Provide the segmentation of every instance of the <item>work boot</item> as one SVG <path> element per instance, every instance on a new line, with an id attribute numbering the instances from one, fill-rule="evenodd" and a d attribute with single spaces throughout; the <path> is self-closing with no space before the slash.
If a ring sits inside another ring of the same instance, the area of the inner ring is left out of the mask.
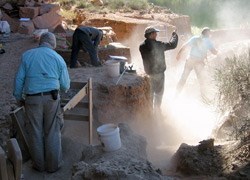
<path id="1" fill-rule="evenodd" d="M 84 62 L 84 66 L 87 67 L 93 67 L 93 65 L 86 62 Z"/>
<path id="2" fill-rule="evenodd" d="M 76 66 L 77 68 L 82 67 L 82 66 L 79 61 L 77 61 Z"/>
<path id="3" fill-rule="evenodd" d="M 75 66 L 70 66 L 70 68 L 79 68 L 83 66 L 78 62 L 80 61 L 77 61 Z"/>
<path id="4" fill-rule="evenodd" d="M 101 67 L 102 65 L 100 61 L 97 62 L 92 65 L 96 67 Z"/>

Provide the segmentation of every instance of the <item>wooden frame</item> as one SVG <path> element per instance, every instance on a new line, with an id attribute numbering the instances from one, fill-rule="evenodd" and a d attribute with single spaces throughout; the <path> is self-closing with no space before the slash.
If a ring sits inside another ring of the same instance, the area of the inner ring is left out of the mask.
<path id="1" fill-rule="evenodd" d="M 93 114 L 92 87 L 92 79 L 90 78 L 87 83 L 75 82 L 71 82 L 71 88 L 74 89 L 79 89 L 79 91 L 73 98 L 69 100 L 65 99 L 62 99 L 61 105 L 63 106 L 64 119 L 67 120 L 71 120 L 88 121 L 89 123 L 89 144 L 92 144 L 93 134 L 92 128 L 93 118 Z M 24 129 L 25 117 L 26 117 L 24 107 L 22 106 L 23 107 L 19 107 L 10 113 L 10 116 L 12 120 L 14 125 L 17 129 L 17 133 L 19 133 L 21 142 L 23 145 L 26 156 L 30 156 L 29 151 L 29 145 L 27 139 L 27 134 L 26 134 Z M 86 96 L 88 97 L 88 102 L 84 102 L 80 101 Z M 79 110 L 79 108 L 82 112 L 81 114 L 77 113 L 75 113 L 74 109 Z M 30 157 L 27 157 L 23 159 L 27 159 Z"/>
<path id="2" fill-rule="evenodd" d="M 15 110 L 10 113 L 11 118 L 14 125 L 17 129 L 17 133 L 20 133 L 17 135 L 20 135 L 20 139 L 24 148 L 24 151 L 27 153 L 24 155 L 30 156 L 29 151 L 29 146 L 27 138 L 27 135 L 24 129 L 25 123 L 26 114 L 25 113 L 24 107 L 22 106 L 23 107 L 19 107 Z M 30 157 L 24 157 L 24 159 L 28 158 Z"/>
<path id="3" fill-rule="evenodd" d="M 79 90 L 77 94 L 72 97 L 74 98 L 68 99 L 62 99 L 62 104 L 64 116 L 64 119 L 67 120 L 87 121 L 89 122 L 89 144 L 92 144 L 93 134 L 93 110 L 92 91 L 92 79 L 90 78 L 87 83 L 75 82 L 71 82 L 70 88 L 75 90 Z M 88 100 L 89 101 L 81 101 L 83 100 L 86 95 Z"/>

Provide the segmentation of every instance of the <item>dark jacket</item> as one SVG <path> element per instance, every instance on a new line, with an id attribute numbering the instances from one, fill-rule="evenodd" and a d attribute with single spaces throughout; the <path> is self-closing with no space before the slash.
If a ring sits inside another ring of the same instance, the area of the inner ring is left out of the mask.
<path id="1" fill-rule="evenodd" d="M 101 40 L 102 40 L 103 34 L 102 30 L 92 27 L 86 26 L 80 26 L 76 29 L 82 30 L 81 31 L 88 35 L 93 42 L 94 47 L 95 46 L 98 46 L 99 45 Z"/>
<path id="2" fill-rule="evenodd" d="M 178 35 L 175 33 L 173 33 L 173 37 L 170 39 L 173 39 L 169 42 L 163 42 L 155 40 L 147 39 L 140 45 L 139 50 L 140 50 L 143 61 L 144 69 L 147 74 L 150 75 L 162 73 L 166 70 L 165 56 L 164 52 L 167 50 L 173 49 L 177 47 L 178 41 Z"/>

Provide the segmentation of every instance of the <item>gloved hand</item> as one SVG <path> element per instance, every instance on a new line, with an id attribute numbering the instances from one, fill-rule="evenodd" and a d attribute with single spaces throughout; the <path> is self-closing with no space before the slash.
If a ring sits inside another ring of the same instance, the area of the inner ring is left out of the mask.
<path id="1" fill-rule="evenodd" d="M 176 31 L 178 30 L 174 30 L 172 33 L 172 36 L 176 36 L 177 35 Z"/>

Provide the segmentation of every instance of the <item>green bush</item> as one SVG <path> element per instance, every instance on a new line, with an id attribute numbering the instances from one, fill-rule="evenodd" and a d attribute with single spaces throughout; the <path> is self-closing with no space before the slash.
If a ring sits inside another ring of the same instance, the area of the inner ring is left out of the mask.
<path id="1" fill-rule="evenodd" d="M 228 119 L 232 124 L 232 129 L 228 133 L 228 138 L 232 139 L 233 138 L 237 140 L 245 141 L 249 140 L 250 122 L 250 116 L 249 112 L 250 104 L 250 48 L 248 51 L 240 55 L 225 59 L 225 64 L 224 64 L 215 70 L 215 83 L 218 88 L 218 103 L 217 105 L 220 111 L 224 114 L 229 111 L 230 115 L 230 119 Z"/>
<path id="2" fill-rule="evenodd" d="M 91 6 L 91 4 L 86 1 L 76 1 L 77 8 L 87 8 Z"/>
<path id="3" fill-rule="evenodd" d="M 75 4 L 76 3 L 78 2 L 75 0 L 58 0 L 57 2 L 62 6 L 70 6 Z"/>
<path id="4" fill-rule="evenodd" d="M 131 0 L 127 2 L 127 6 L 132 9 L 134 10 L 138 10 L 147 9 L 148 7 L 148 1 L 146 0 Z"/>
<path id="5" fill-rule="evenodd" d="M 111 9 L 116 9 L 127 8 L 135 10 L 146 9 L 148 8 L 148 0 L 106 0 L 106 2 Z"/>
<path id="6" fill-rule="evenodd" d="M 112 9 L 119 9 L 125 6 L 126 2 L 126 0 L 108 0 L 107 2 L 109 7 Z"/>

